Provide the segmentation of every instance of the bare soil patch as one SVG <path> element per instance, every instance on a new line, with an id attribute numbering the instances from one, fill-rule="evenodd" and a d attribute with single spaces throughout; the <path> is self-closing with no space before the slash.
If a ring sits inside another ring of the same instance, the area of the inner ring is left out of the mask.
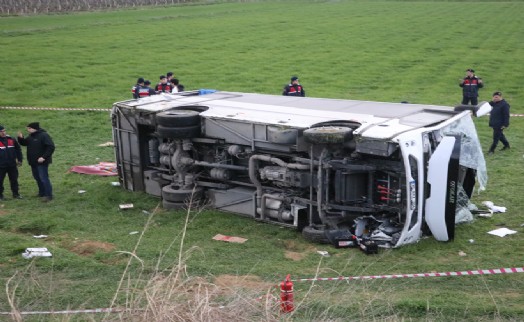
<path id="1" fill-rule="evenodd" d="M 91 255 L 97 252 L 111 252 L 116 248 L 114 244 L 95 241 L 82 241 L 74 244 L 68 249 L 81 256 L 86 256 Z"/>

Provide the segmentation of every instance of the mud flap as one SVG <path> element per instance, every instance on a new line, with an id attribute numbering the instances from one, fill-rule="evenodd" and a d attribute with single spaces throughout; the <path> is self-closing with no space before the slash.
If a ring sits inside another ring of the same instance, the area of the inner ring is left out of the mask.
<path id="1" fill-rule="evenodd" d="M 430 186 L 430 196 L 426 199 L 425 212 L 425 219 L 432 234 L 438 241 L 448 241 L 454 239 L 455 225 L 455 219 L 459 172 L 460 144 L 462 139 L 458 136 L 447 136 L 442 139 L 437 148 L 430 159 L 428 166 L 428 175 L 427 180 Z"/>

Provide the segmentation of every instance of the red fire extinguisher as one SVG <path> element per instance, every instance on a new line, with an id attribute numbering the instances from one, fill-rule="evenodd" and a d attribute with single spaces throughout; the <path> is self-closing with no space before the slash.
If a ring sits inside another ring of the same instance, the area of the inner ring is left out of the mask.
<path id="1" fill-rule="evenodd" d="M 285 280 L 280 283 L 281 293 L 281 310 L 284 314 L 285 313 L 293 312 L 294 308 L 293 282 L 290 279 L 290 274 L 288 274 Z"/>

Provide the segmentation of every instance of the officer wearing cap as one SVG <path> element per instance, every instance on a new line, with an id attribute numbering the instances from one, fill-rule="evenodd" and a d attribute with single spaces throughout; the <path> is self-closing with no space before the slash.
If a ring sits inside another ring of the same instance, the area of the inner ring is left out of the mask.
<path id="1" fill-rule="evenodd" d="M 167 77 L 164 75 L 162 75 L 159 77 L 160 81 L 155 87 L 155 91 L 158 93 L 171 93 L 172 89 L 172 87 L 171 83 L 168 83 Z"/>
<path id="2" fill-rule="evenodd" d="M 490 114 L 489 122 L 489 126 L 493 129 L 493 141 L 488 153 L 489 154 L 493 154 L 496 148 L 499 141 L 503 143 L 503 147 L 501 151 L 510 149 L 510 145 L 505 136 L 503 131 L 509 127 L 510 111 L 510 106 L 502 97 L 502 93 L 498 91 L 493 93 L 492 101 L 488 102 L 492 107 Z"/>
<path id="3" fill-rule="evenodd" d="M 141 98 L 151 96 L 156 94 L 155 90 L 150 87 L 151 83 L 149 80 L 145 80 L 144 84 L 139 90 L 139 97 Z"/>
<path id="4" fill-rule="evenodd" d="M 17 167 L 22 165 L 23 156 L 22 155 L 21 148 L 18 142 L 10 136 L 6 134 L 6 129 L 0 124 L 0 200 L 4 200 L 4 180 L 6 175 L 8 175 L 12 194 L 14 199 L 22 199 L 19 193 L 19 188 L 18 179 L 19 173 Z"/>
<path id="5" fill-rule="evenodd" d="M 459 85 L 463 90 L 463 97 L 462 104 L 466 105 L 470 103 L 473 105 L 478 105 L 478 90 L 484 86 L 482 79 L 476 76 L 474 69 L 466 69 L 466 77 L 463 78 L 459 84 Z"/>
<path id="6" fill-rule="evenodd" d="M 286 96 L 294 96 L 305 97 L 305 91 L 302 85 L 299 84 L 299 80 L 297 76 L 292 76 L 294 77 L 291 77 L 290 83 L 284 87 L 282 95 Z"/>
<path id="7" fill-rule="evenodd" d="M 144 78 L 141 77 L 137 79 L 137 83 L 133 86 L 131 90 L 132 92 L 133 98 L 135 99 L 139 98 L 139 90 L 143 85 L 144 87 Z"/>

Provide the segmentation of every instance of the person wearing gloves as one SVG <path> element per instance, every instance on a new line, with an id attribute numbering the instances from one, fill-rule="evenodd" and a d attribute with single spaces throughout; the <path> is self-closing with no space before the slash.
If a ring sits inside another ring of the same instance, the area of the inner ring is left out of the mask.
<path id="1" fill-rule="evenodd" d="M 38 122 L 34 122 L 27 125 L 28 136 L 24 138 L 22 133 L 18 131 L 18 142 L 23 146 L 27 147 L 26 157 L 28 162 L 31 167 L 33 177 L 37 183 L 39 192 L 37 196 L 41 197 L 43 202 L 48 202 L 53 199 L 52 186 L 48 173 L 48 168 L 52 161 L 52 156 L 55 150 L 55 146 L 51 137 L 45 130 L 41 128 Z"/>
<path id="2" fill-rule="evenodd" d="M 19 193 L 18 175 L 19 177 L 18 167 L 22 165 L 23 157 L 19 143 L 10 136 L 6 134 L 6 129 L 0 124 L 0 200 L 4 200 L 4 180 L 6 175 L 8 175 L 9 180 L 12 193 L 14 199 L 23 199 Z"/>

